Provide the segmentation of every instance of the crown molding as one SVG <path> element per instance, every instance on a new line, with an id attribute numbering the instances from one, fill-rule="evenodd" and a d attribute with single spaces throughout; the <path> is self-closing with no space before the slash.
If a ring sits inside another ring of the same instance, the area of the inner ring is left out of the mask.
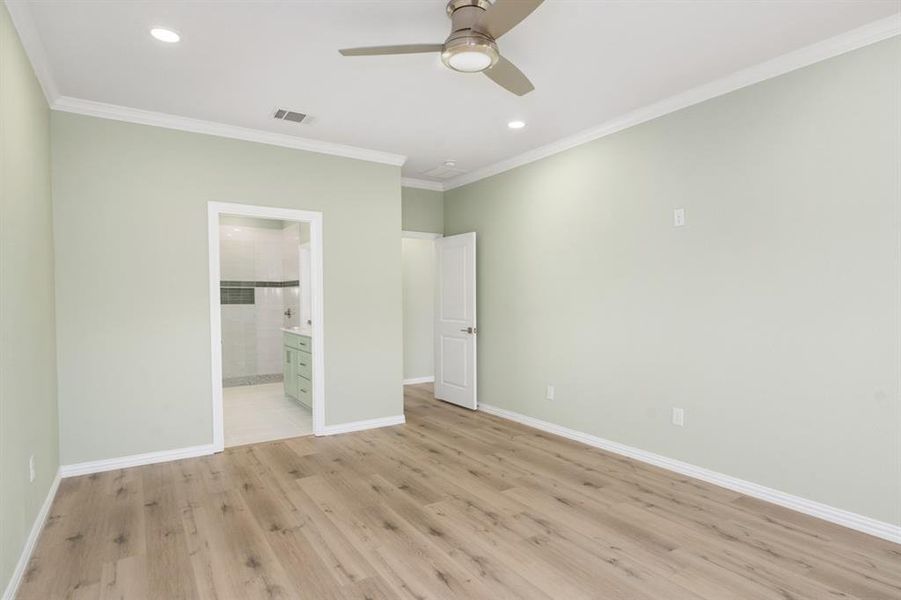
<path id="1" fill-rule="evenodd" d="M 51 109 L 70 113 L 191 132 L 260 143 L 397 166 L 401 166 L 406 160 L 405 156 L 396 154 L 293 136 L 162 113 L 64 96 L 60 96 L 51 105 Z"/>
<path id="2" fill-rule="evenodd" d="M 734 91 L 901 34 L 901 15 L 896 14 L 758 64 L 615 118 L 602 124 L 510 158 L 456 177 L 444 183 L 445 191 L 466 185 L 477 181 L 553 155 L 679 110 Z"/>
<path id="3" fill-rule="evenodd" d="M 439 182 L 419 179 L 402 177 L 401 182 L 402 187 L 414 188 L 441 192 L 445 191 L 445 187 L 443 183 Z"/>
<path id="4" fill-rule="evenodd" d="M 896 14 L 786 54 L 617 117 L 602 124 L 502 161 L 475 170 L 444 182 L 438 182 L 409 178 L 402 178 L 402 186 L 438 191 L 447 191 L 536 161 L 693 105 L 901 34 L 901 15 Z M 60 95 L 26 1 L 22 0 L 3 0 L 51 109 L 67 112 L 261 143 L 399 166 L 404 164 L 406 157 L 401 155 L 189 118 L 64 96 Z"/>
<path id="5" fill-rule="evenodd" d="M 402 155 L 242 127 L 82 99 L 60 95 L 46 56 L 45 51 L 32 18 L 28 3 L 22 0 L 4 0 L 14 25 L 50 108 L 54 110 L 102 118 L 236 139 L 397 166 L 402 166 L 407 158 Z"/>
<path id="6" fill-rule="evenodd" d="M 48 105 L 52 106 L 59 96 L 58 88 L 49 66 L 45 51 L 32 18 L 27 2 L 20 0 L 4 0 L 14 26 L 37 79 L 42 89 Z"/>

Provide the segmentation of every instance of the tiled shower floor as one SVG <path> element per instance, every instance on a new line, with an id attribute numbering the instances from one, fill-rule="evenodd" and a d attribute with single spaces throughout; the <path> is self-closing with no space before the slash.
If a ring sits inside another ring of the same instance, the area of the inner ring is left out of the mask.
<path id="1" fill-rule="evenodd" d="M 256 385 L 229 387 L 223 389 L 225 433 L 225 447 L 242 445 L 264 441 L 308 435 L 312 433 L 312 419 L 310 411 L 284 395 L 283 382 Z"/>

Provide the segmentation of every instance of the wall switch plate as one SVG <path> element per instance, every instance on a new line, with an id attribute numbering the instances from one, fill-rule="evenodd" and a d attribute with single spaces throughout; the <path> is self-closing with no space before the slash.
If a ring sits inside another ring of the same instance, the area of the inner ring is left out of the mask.
<path id="1" fill-rule="evenodd" d="M 546 399 L 549 400 L 553 400 L 554 398 L 555 390 L 553 385 L 548 384 L 547 386 L 546 395 Z"/>
<path id="2" fill-rule="evenodd" d="M 672 410 L 672 421 L 673 425 L 680 426 L 684 426 L 684 409 L 674 407 Z"/>
<path id="3" fill-rule="evenodd" d="M 36 478 L 35 462 L 34 455 L 30 455 L 28 463 L 29 473 L 29 481 L 34 482 Z"/>
<path id="4" fill-rule="evenodd" d="M 681 227 L 685 225 L 685 208 L 675 208 L 673 214 L 673 227 Z"/>

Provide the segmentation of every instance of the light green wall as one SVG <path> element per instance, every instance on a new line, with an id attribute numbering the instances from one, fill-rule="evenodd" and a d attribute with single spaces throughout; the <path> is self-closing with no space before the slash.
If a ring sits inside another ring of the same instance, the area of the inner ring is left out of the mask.
<path id="1" fill-rule="evenodd" d="M 58 429 L 53 290 L 54 278 L 50 174 L 49 109 L 13 27 L 5 5 L 0 4 L 0 591 L 6 588 L 33 523 L 47 495 L 58 468 Z M 28 460 L 34 455 L 37 479 L 29 483 Z"/>
<path id="2" fill-rule="evenodd" d="M 478 231 L 479 399 L 488 403 L 889 522 L 901 525 L 901 402 L 899 386 L 901 183 L 899 179 L 901 115 L 901 42 L 895 38 L 738 91 L 444 194 L 446 234 Z M 672 406 L 686 408 L 685 428 L 669 424 Z M 687 227 L 672 228 L 674 207 L 686 208 Z M 556 385 L 556 401 L 545 401 L 545 384 Z"/>
<path id="3" fill-rule="evenodd" d="M 404 380 L 434 376 L 433 356 L 434 262 L 434 243 L 430 240 L 404 239 L 403 244 Z M 406 187 L 402 187 L 402 230 L 408 231 L 443 234 L 444 228 L 443 192 Z"/>
<path id="4" fill-rule="evenodd" d="M 402 414 L 402 344 L 399 168 L 390 166 L 234 140 L 54 112 L 52 120 L 54 207 L 58 275 L 57 290 L 61 437 L 61 461 L 65 464 L 211 443 L 211 398 L 207 220 L 207 201 L 221 201 L 323 211 L 324 228 L 324 278 L 326 423 L 330 425 Z"/>
<path id="5" fill-rule="evenodd" d="M 435 233 L 443 233 L 444 228 L 443 192 L 407 187 L 402 187 L 402 230 Z"/>
<path id="6" fill-rule="evenodd" d="M 433 334 L 434 330 L 435 276 L 435 241 L 430 239 L 416 239 L 404 238 L 402 242 L 403 282 L 404 380 L 435 376 L 433 360 L 434 350 Z"/>

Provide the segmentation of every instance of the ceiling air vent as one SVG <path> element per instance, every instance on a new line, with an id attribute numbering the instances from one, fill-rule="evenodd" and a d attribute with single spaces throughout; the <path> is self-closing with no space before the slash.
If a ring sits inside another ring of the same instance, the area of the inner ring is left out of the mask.
<path id="1" fill-rule="evenodd" d="M 288 110 L 279 108 L 275 112 L 273 116 L 276 120 L 281 120 L 299 123 L 303 122 L 307 116 L 306 114 Z"/>
<path id="2" fill-rule="evenodd" d="M 423 172 L 421 174 L 428 177 L 444 180 L 455 177 L 464 173 L 464 171 L 444 164 L 438 166 Z"/>

